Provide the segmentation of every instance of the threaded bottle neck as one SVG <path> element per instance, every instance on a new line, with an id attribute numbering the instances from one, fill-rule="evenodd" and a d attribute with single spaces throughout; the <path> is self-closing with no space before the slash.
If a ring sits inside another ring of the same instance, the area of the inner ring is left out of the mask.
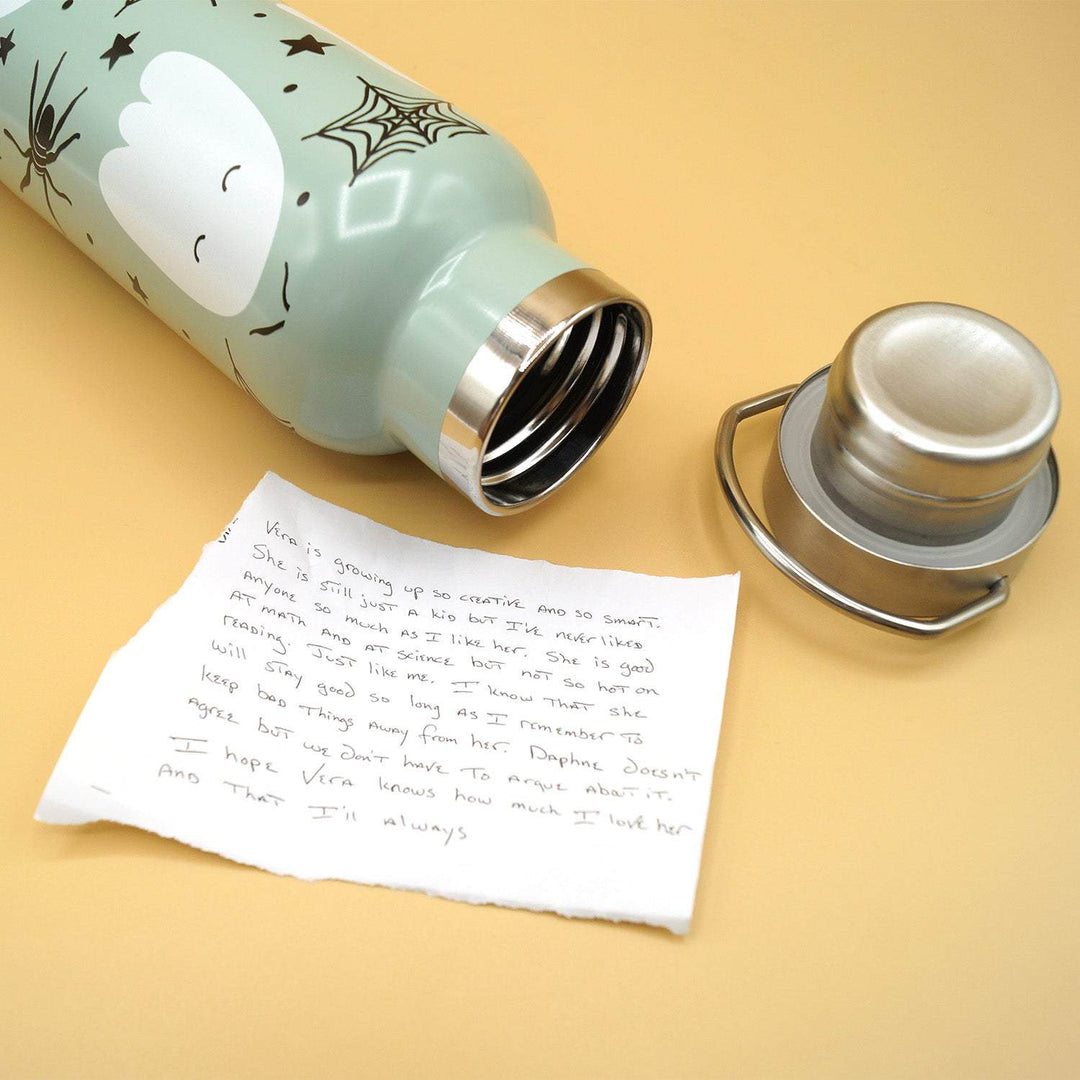
<path id="1" fill-rule="evenodd" d="M 439 441 L 438 464 L 440 473 L 480 508 L 493 515 L 515 513 L 537 503 L 562 485 L 594 452 L 622 414 L 642 375 L 650 346 L 651 324 L 646 308 L 607 277 L 594 269 L 575 269 L 559 275 L 535 290 L 504 316 L 468 364 L 447 409 Z"/>

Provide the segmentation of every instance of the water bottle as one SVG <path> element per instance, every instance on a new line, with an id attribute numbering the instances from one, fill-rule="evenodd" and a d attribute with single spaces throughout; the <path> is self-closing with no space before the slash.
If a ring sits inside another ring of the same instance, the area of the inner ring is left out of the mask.
<path id="1" fill-rule="evenodd" d="M 623 412 L 642 374 L 650 343 L 650 315 L 634 296 L 556 244 L 550 206 L 534 174 L 511 145 L 467 113 L 282 5 L 254 0 L 0 0 L 0 177 L 115 279 L 283 423 L 319 445 L 362 455 L 410 450 L 488 514 L 507 514 L 533 505 L 563 483 L 592 453 Z"/>

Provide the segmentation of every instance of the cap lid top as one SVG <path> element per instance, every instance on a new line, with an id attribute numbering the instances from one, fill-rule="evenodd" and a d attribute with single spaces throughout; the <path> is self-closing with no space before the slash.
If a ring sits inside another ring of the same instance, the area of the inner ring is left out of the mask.
<path id="1" fill-rule="evenodd" d="M 887 484 L 930 498 L 967 501 L 989 498 L 1019 487 L 1045 459 L 1060 407 L 1059 391 L 1050 365 L 1030 341 L 1007 324 L 973 309 L 942 303 L 919 303 L 890 308 L 868 319 L 851 334 L 831 370 L 822 421 L 833 429 L 829 441 Z"/>

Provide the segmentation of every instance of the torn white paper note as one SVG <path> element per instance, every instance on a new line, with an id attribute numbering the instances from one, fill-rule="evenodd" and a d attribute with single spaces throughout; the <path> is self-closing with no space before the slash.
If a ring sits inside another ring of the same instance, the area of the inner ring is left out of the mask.
<path id="1" fill-rule="evenodd" d="M 107 664 L 56 766 L 35 816 L 62 825 L 107 820 L 132 825 L 244 863 L 306 879 L 338 879 L 419 890 L 445 897 L 688 929 L 696 887 L 733 630 L 738 576 L 686 579 L 567 567 L 456 548 L 404 535 L 310 495 L 268 473 L 218 540 L 209 544 L 186 583 Z"/>

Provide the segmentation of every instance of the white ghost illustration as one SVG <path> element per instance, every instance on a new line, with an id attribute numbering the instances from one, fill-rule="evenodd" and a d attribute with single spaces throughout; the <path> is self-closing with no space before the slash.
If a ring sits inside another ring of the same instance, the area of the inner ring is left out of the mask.
<path id="1" fill-rule="evenodd" d="M 5 17 L 9 14 L 25 5 L 30 0 L 0 0 L 0 17 Z"/>
<path id="2" fill-rule="evenodd" d="M 181 52 L 165 52 L 151 59 L 141 75 L 140 88 L 146 100 L 127 105 L 119 116 L 119 131 L 127 144 L 107 152 L 99 167 L 99 185 L 106 204 L 122 228 L 164 274 L 197 303 L 220 316 L 236 315 L 249 304 L 262 274 L 278 224 L 284 188 L 284 169 L 279 146 L 264 116 L 238 86 L 218 68 L 197 56 Z"/>

